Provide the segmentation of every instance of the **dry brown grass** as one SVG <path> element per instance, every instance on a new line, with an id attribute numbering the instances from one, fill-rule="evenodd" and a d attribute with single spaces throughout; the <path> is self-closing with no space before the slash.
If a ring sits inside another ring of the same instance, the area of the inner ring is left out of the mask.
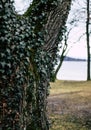
<path id="1" fill-rule="evenodd" d="M 48 99 L 48 110 L 52 123 L 52 125 L 51 130 L 91 130 L 91 81 L 62 81 L 58 80 L 54 83 L 49 83 L 51 84 L 50 95 Z"/>

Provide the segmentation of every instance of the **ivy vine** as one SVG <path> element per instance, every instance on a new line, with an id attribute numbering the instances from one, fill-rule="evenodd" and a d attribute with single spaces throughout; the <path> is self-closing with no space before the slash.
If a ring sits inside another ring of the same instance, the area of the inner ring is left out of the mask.
<path id="1" fill-rule="evenodd" d="M 46 111 L 47 100 L 46 100 L 49 93 L 49 89 L 50 85 L 49 84 L 54 67 L 53 57 L 51 53 L 43 49 L 43 47 L 45 43 L 44 38 L 44 34 L 48 31 L 43 29 L 47 21 L 47 17 L 48 13 L 56 7 L 57 7 L 58 1 L 56 0 L 33 0 L 33 2 L 25 13 L 24 15 L 20 16 L 17 15 L 14 8 L 13 3 L 11 0 L 4 1 L 2 0 L 0 2 L 0 128 L 3 130 L 24 130 L 25 127 L 26 129 L 27 130 L 49 130 L 49 124 L 47 116 L 47 109 Z"/>

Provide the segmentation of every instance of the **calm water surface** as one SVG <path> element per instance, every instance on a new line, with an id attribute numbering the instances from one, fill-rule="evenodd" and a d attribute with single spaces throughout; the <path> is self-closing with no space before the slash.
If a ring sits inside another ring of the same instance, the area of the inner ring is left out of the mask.
<path id="1" fill-rule="evenodd" d="M 60 69 L 57 75 L 57 79 L 66 80 L 86 80 L 87 78 L 87 62 L 82 62 L 78 61 L 80 62 L 75 61 L 71 61 L 67 62 L 69 61 L 64 61 L 61 68 Z"/>

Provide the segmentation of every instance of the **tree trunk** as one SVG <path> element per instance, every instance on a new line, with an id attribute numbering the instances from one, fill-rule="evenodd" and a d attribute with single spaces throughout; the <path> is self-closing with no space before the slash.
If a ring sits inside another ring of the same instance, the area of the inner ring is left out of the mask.
<path id="1" fill-rule="evenodd" d="M 59 39 L 60 35 L 62 38 L 63 30 L 63 29 L 65 25 L 69 12 L 71 5 L 71 0 L 59 0 L 59 4 L 53 9 L 47 12 L 47 21 L 43 28 L 40 30 L 46 30 L 47 32 L 44 36 L 44 45 L 39 48 L 44 52 L 45 52 L 51 56 L 50 61 L 46 64 L 49 64 L 44 66 L 43 62 L 45 61 L 42 61 L 40 66 L 41 67 L 43 67 L 46 72 L 46 66 L 51 66 L 52 69 L 52 63 L 53 63 L 56 57 L 57 50 L 59 42 L 60 42 Z M 30 124 L 27 126 L 27 130 L 29 129 L 36 130 L 49 130 L 47 116 L 46 110 L 47 104 L 47 98 L 48 84 L 50 80 L 49 78 L 50 76 L 50 71 L 45 73 L 41 70 L 40 69 L 40 73 L 38 73 L 38 78 L 35 79 L 39 80 L 36 82 L 36 87 L 35 91 L 36 95 L 35 102 L 36 102 L 35 107 L 32 114 L 33 116 L 36 120 L 31 120 L 33 121 L 28 123 Z M 43 54 L 39 55 L 40 59 L 43 59 Z M 36 64 L 36 71 L 38 72 L 37 68 L 38 69 L 39 68 Z M 46 60 L 47 55 L 44 59 L 46 62 Z M 29 15 L 27 12 L 26 15 Z M 34 64 L 33 62 L 33 66 L 34 68 Z M 32 119 L 31 116 L 30 119 Z M 39 64 L 40 64 L 40 63 L 36 63 Z M 38 56 L 38 53 L 37 54 Z"/>
<path id="2" fill-rule="evenodd" d="M 65 26 L 68 16 L 71 5 L 71 0 L 62 0 L 62 1 L 60 0 L 58 6 L 53 10 L 48 13 L 47 24 L 45 26 L 45 30 L 47 30 L 47 34 L 45 36 L 45 42 L 44 49 L 49 52 L 50 52 L 54 55 L 56 54 L 58 45 L 60 41 L 59 38 L 61 35 L 61 38 L 63 33 L 64 27 Z"/>
<path id="3" fill-rule="evenodd" d="M 4 130 L 10 129 L 11 130 L 23 130 L 24 128 L 24 123 L 27 123 L 25 118 L 25 122 L 23 122 L 23 110 L 26 110 L 21 107 L 26 107 L 26 103 L 27 104 L 29 109 L 25 111 L 25 113 L 30 120 L 31 121 L 30 126 L 31 130 L 49 130 L 48 120 L 47 119 L 46 106 L 48 93 L 48 89 L 50 78 L 51 69 L 50 71 L 48 66 L 52 66 L 49 68 L 52 68 L 53 62 L 55 60 L 57 49 L 59 42 L 59 36 L 62 35 L 62 31 L 64 26 L 67 19 L 71 4 L 71 0 L 60 0 L 58 6 L 56 7 L 52 10 L 48 11 L 47 19 L 47 23 L 46 23 L 44 28 L 41 29 L 46 29 L 48 33 L 44 35 L 44 39 L 45 43 L 44 46 L 40 45 L 39 44 L 38 40 L 39 36 L 38 31 L 40 32 L 42 30 L 37 30 L 39 26 L 37 25 L 41 22 L 36 23 L 37 21 L 35 23 L 33 27 L 32 26 L 33 31 L 28 30 L 29 26 L 31 26 L 31 24 L 27 24 L 25 27 L 25 22 L 22 20 L 18 21 L 17 17 L 14 13 L 14 17 L 13 15 L 14 11 L 9 8 L 13 5 L 10 3 L 5 2 L 7 10 L 3 9 L 1 14 L 2 16 L 0 23 L 2 22 L 2 24 L 0 24 L 0 35 L 2 36 L 1 40 L 0 49 L 2 56 L 0 55 L 2 62 L 0 62 L 0 67 L 2 67 L 0 70 L 0 83 L 0 117 L 1 129 Z M 30 93 L 24 91 L 27 91 L 25 87 L 26 85 L 27 89 L 29 84 L 31 89 L 33 88 L 35 90 L 30 92 L 34 92 L 32 97 L 29 97 L 29 100 L 32 100 L 32 104 L 31 102 L 29 102 L 30 104 L 23 102 L 26 100 L 27 96 L 31 96 Z M 33 58 L 35 64 L 36 65 L 32 64 L 32 66 L 34 70 L 35 77 L 31 78 L 31 76 L 29 76 L 34 74 L 32 72 L 30 68 L 31 59 Z M 40 7 L 37 18 L 41 17 L 41 9 Z M 39 0 L 39 4 L 37 3 L 38 6 L 45 1 L 40 2 L 40 0 Z M 34 13 L 35 17 L 34 16 L 33 23 L 35 18 L 36 21 L 36 12 Z M 28 41 L 33 41 L 31 40 L 35 40 L 31 43 L 29 42 L 29 47 L 28 45 Z M 33 53 L 30 52 L 34 49 L 34 57 L 33 57 Z M 32 123 L 34 124 L 34 128 L 32 128 Z M 19 31 L 19 27 L 24 27 L 22 28 Z M 23 39 L 24 46 L 21 42 Z M 28 126 L 26 126 L 27 130 L 29 129 L 30 130 Z M 35 42 L 38 42 L 38 45 L 35 44 Z M 5 21 L 2 21 L 3 17 Z M 3 2 L 3 0 L 0 3 L 4 3 Z M 9 37 L 8 36 L 7 38 L 8 34 L 10 34 Z M 31 34 L 33 36 L 31 39 Z M 21 49 L 21 44 L 22 44 L 22 48 Z M 3 13 L 7 13 L 7 15 L 5 14 Z M 30 47 L 31 45 L 32 43 L 32 47 Z M 50 56 L 51 54 L 51 58 L 49 58 Z M 29 114 L 28 116 L 28 112 L 29 110 Z M 31 22 L 31 17 L 30 20 Z M 28 20 L 27 23 L 29 22 Z M 27 36 L 25 35 L 28 34 Z M 34 88 L 33 86 L 34 83 Z M 33 98 L 34 95 L 34 100 Z"/>
<path id="4" fill-rule="evenodd" d="M 90 10 L 88 9 L 90 9 L 89 5 L 90 7 L 90 2 L 91 1 L 87 0 L 87 16 L 86 27 L 86 31 L 87 45 L 87 80 L 90 80 L 90 48 L 89 35 L 89 20 L 90 14 L 89 16 Z"/>

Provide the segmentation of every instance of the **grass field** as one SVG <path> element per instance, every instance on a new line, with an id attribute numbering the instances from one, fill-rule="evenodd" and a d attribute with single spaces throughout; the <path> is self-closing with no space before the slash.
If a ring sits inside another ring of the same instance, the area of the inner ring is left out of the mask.
<path id="1" fill-rule="evenodd" d="M 51 125 L 50 130 L 91 130 L 91 81 L 64 81 L 56 80 L 56 82 L 54 83 L 49 83 L 51 84 L 50 95 L 48 99 L 48 114 L 50 118 L 50 123 Z"/>

